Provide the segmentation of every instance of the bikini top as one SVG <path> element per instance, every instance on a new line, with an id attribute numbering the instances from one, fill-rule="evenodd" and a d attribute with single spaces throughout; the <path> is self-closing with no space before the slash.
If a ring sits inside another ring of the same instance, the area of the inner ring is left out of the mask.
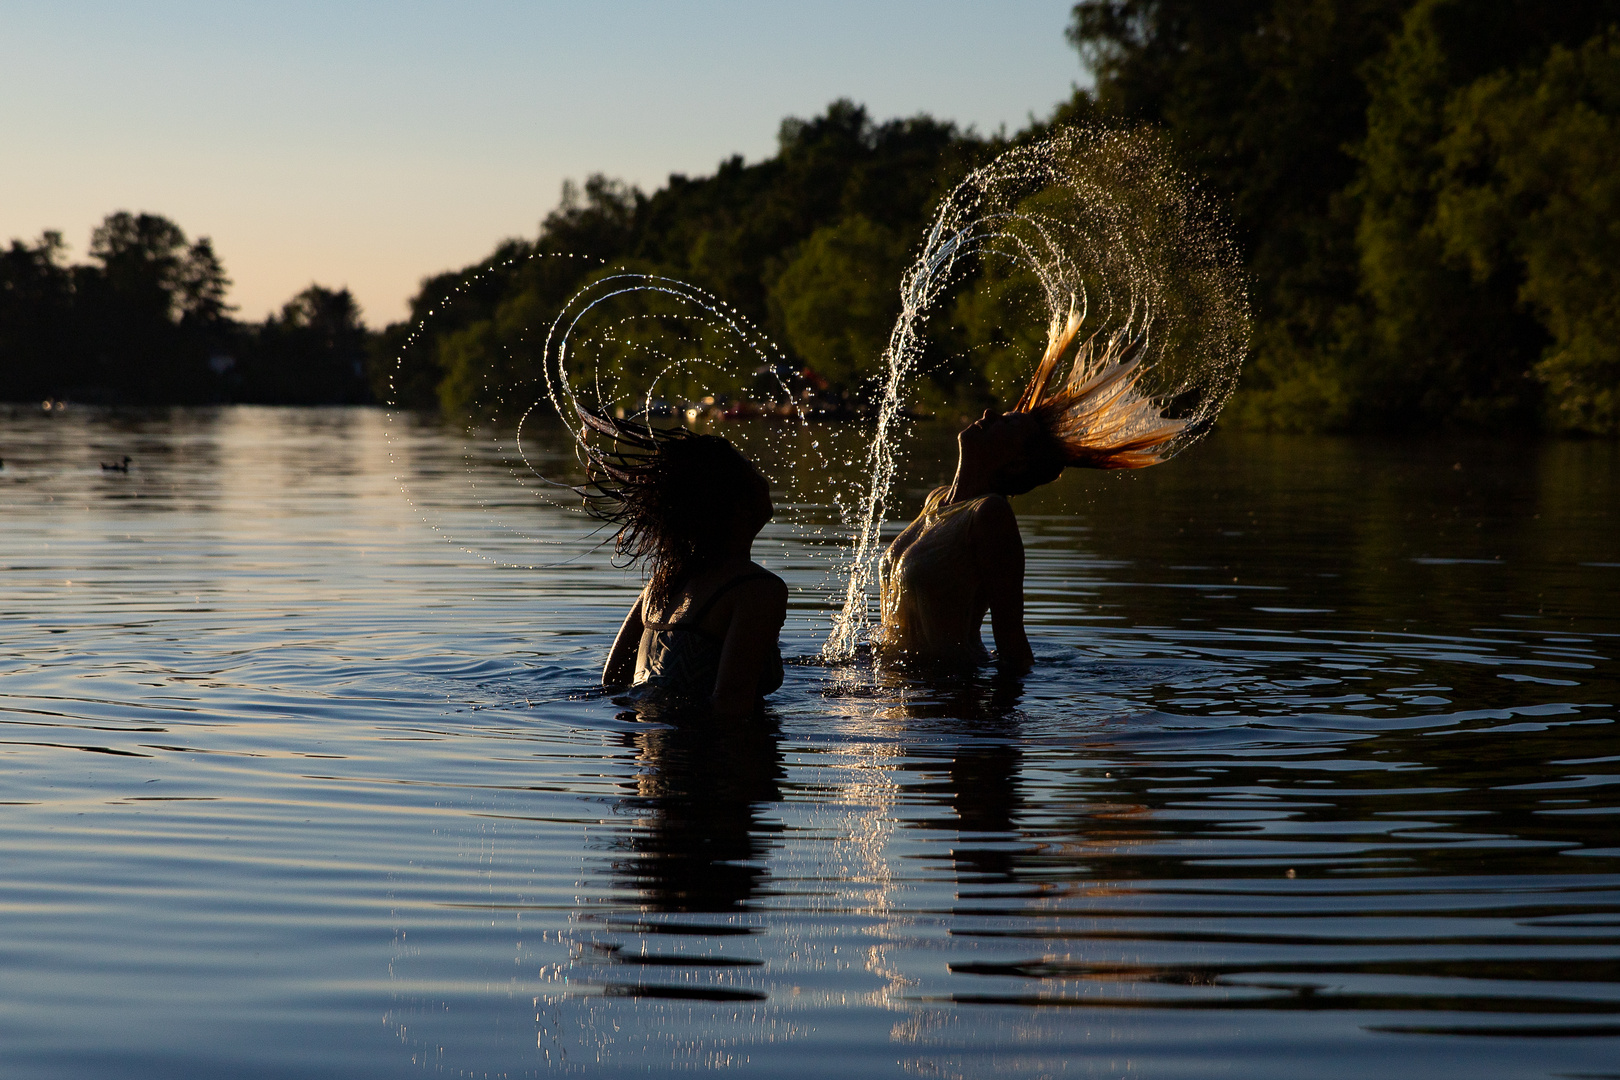
<path id="1" fill-rule="evenodd" d="M 677 621 L 666 623 L 645 622 L 638 652 L 633 694 L 656 692 L 697 699 L 712 697 L 718 674 L 723 640 L 702 629 L 702 624 L 719 600 L 734 587 L 748 581 L 773 576 L 763 570 L 742 574 L 724 583 L 693 613 Z M 774 641 L 760 676 L 758 692 L 762 697 L 780 687 L 784 674 L 779 646 Z"/>

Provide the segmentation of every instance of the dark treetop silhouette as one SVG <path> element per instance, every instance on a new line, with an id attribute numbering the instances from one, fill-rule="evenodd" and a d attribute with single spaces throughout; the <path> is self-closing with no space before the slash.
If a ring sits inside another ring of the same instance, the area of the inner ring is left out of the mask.
<path id="1" fill-rule="evenodd" d="M 975 166 L 1061 122 L 1152 123 L 1233 214 L 1254 290 L 1255 353 L 1224 422 L 1262 428 L 1430 430 L 1437 426 L 1620 433 L 1620 241 L 1609 227 L 1620 187 L 1620 0 L 1330 0 L 1306 5 L 1251 0 L 1082 0 L 1067 31 L 1095 82 L 1016 135 L 985 136 L 927 116 L 875 123 L 859 105 L 839 100 L 818 117 L 783 121 L 775 155 L 751 164 L 733 156 L 706 177 L 675 176 L 651 195 L 600 175 L 570 186 L 535 238 L 504 241 L 478 266 L 426 278 L 407 321 L 386 328 L 367 354 L 368 385 L 375 399 L 465 414 L 485 383 L 534 375 L 520 338 L 607 263 L 690 281 L 733 304 L 839 392 L 861 397 L 898 309 L 895 282 L 937 200 Z M 0 252 L 0 398 L 99 397 L 109 400 L 361 400 L 366 390 L 355 373 L 366 337 L 355 313 L 313 289 L 267 325 L 245 327 L 228 319 L 223 268 L 211 246 L 154 215 L 113 214 L 96 233 L 89 265 L 65 266 L 58 233 Z M 1013 345 L 982 290 L 966 286 L 948 327 L 935 328 L 921 401 L 940 410 L 975 413 L 992 399 L 996 359 Z M 473 272 L 482 272 L 447 311 L 442 301 Z M 537 252 L 586 257 L 531 260 Z"/>

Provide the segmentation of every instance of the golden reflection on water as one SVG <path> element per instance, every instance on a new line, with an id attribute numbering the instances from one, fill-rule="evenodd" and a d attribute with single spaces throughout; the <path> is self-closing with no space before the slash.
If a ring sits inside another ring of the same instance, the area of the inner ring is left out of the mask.
<path id="1" fill-rule="evenodd" d="M 1414 446 L 1221 436 L 1140 479 L 1073 476 L 1020 502 L 1038 669 L 1022 682 L 792 663 L 771 724 L 742 740 L 623 718 L 590 685 L 636 582 L 593 561 L 571 518 L 517 499 L 496 465 L 468 467 L 460 433 L 368 410 L 222 410 L 8 420 L 0 480 L 0 850 L 9 975 L 0 1002 L 8 1068 L 95 1079 L 220 1074 L 251 1055 L 272 1075 L 633 1073 L 712 1068 L 972 1077 L 1076 1073 L 1294 1078 L 1332 1061 L 1412 1080 L 1464 1067 L 1478 1079 L 1605 1071 L 1612 1057 L 1619 884 L 1614 841 L 1616 447 L 1592 444 Z M 779 534 L 796 597 L 789 658 L 815 653 L 825 629 L 821 550 Z M 555 570 L 512 570 L 534 550 L 515 529 L 490 525 L 482 499 L 581 558 Z M 918 433 L 911 500 L 933 482 Z M 126 453 L 133 471 L 104 475 L 96 462 Z"/>

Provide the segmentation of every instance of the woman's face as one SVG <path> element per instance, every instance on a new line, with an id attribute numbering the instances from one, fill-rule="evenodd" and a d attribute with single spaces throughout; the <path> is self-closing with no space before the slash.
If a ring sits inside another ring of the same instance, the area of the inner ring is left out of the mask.
<path id="1" fill-rule="evenodd" d="M 959 453 L 964 462 L 993 473 L 1021 461 L 1024 457 L 1036 424 L 1034 418 L 1025 413 L 997 413 L 987 408 L 981 417 L 971 423 L 958 434 Z"/>

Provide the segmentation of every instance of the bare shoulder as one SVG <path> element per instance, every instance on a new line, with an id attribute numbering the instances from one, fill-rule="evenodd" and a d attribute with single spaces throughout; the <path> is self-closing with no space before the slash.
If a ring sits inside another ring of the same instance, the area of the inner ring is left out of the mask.
<path id="1" fill-rule="evenodd" d="M 733 590 L 730 597 L 730 624 L 766 633 L 779 629 L 785 619 L 789 590 L 781 577 L 755 564 L 751 564 L 753 573 Z"/>
<path id="2" fill-rule="evenodd" d="M 756 563 L 750 562 L 746 570 L 731 579 L 732 583 L 726 590 L 722 600 L 722 607 L 737 610 L 748 608 L 784 609 L 788 596 L 788 589 L 782 578 Z"/>
<path id="3" fill-rule="evenodd" d="M 788 588 L 784 580 L 779 576 L 756 563 L 750 563 L 752 570 L 757 572 L 738 589 L 761 601 L 768 600 L 785 605 L 788 595 Z"/>
<path id="4" fill-rule="evenodd" d="M 981 531 L 990 535 L 1003 534 L 1009 531 L 1013 534 L 1017 534 L 1017 522 L 1015 514 L 1008 499 L 1001 494 L 991 494 L 979 500 L 973 510 L 975 531 Z"/>
<path id="5" fill-rule="evenodd" d="M 888 562 L 896 561 L 928 527 L 931 511 L 946 491 L 946 487 L 939 487 L 929 493 L 920 512 L 889 544 L 882 558 Z"/>
<path id="6" fill-rule="evenodd" d="M 750 563 L 740 574 L 733 571 L 718 598 L 706 616 L 703 625 L 711 634 L 724 635 L 734 628 L 740 628 L 747 632 L 764 632 L 779 627 L 785 619 L 788 595 L 787 585 L 780 577 L 755 563 Z"/>

